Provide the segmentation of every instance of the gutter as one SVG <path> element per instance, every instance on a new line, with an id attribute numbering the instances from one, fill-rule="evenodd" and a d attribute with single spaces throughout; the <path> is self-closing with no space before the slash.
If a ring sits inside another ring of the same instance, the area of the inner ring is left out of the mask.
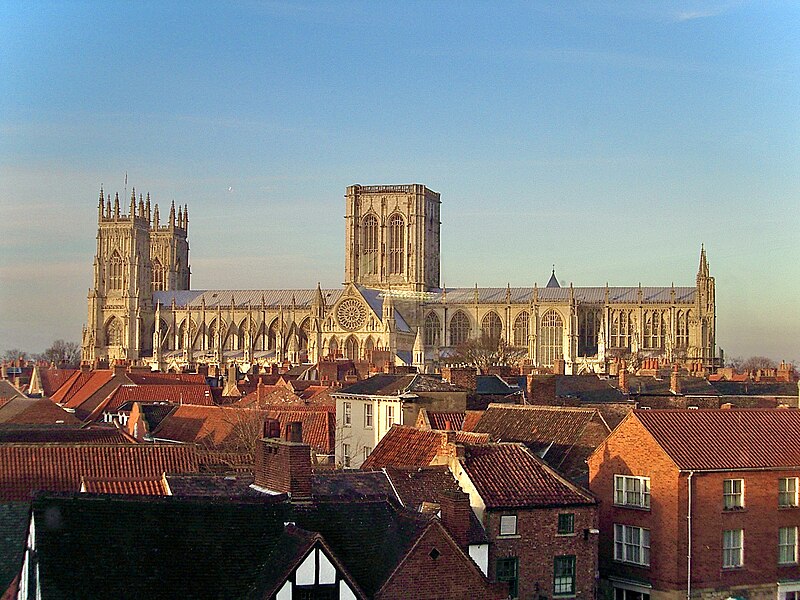
<path id="1" fill-rule="evenodd" d="M 691 600 L 691 586 L 692 564 L 692 479 L 695 471 L 688 471 L 688 482 L 687 531 L 688 544 L 687 551 L 687 600 Z"/>

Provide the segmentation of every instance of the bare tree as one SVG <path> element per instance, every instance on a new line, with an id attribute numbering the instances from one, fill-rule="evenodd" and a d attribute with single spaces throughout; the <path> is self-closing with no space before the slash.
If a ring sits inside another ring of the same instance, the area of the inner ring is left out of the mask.
<path id="1" fill-rule="evenodd" d="M 81 350 L 80 345 L 74 342 L 68 342 L 62 339 L 54 340 L 52 345 L 42 353 L 34 356 L 36 359 L 48 362 L 54 364 L 60 368 L 77 368 L 80 363 Z"/>
<path id="2" fill-rule="evenodd" d="M 448 364 L 460 364 L 472 366 L 484 374 L 491 366 L 518 366 L 527 356 L 527 349 L 512 346 L 500 337 L 492 337 L 483 333 L 479 336 L 469 339 L 456 347 L 454 354 L 443 360 Z"/>
<path id="3" fill-rule="evenodd" d="M 776 361 L 764 356 L 751 356 L 742 363 L 741 369 L 745 371 L 751 371 L 761 369 L 769 369 L 778 367 Z"/>
<path id="4" fill-rule="evenodd" d="M 14 348 L 5 351 L 3 355 L 2 359 L 6 361 L 13 361 L 20 358 L 27 360 L 28 354 L 20 349 Z"/>

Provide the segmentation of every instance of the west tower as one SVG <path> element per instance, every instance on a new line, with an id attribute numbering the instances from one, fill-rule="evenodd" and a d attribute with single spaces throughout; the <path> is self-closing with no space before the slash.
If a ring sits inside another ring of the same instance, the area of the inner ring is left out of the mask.
<path id="1" fill-rule="evenodd" d="M 374 288 L 404 290 L 421 292 L 438 288 L 440 283 L 440 194 L 420 184 L 411 185 L 349 186 L 346 193 L 345 283 L 352 283 Z"/>
<path id="2" fill-rule="evenodd" d="M 189 289 L 190 270 L 188 260 L 188 209 L 179 207 L 177 213 L 173 201 L 167 221 L 161 224 L 158 204 L 151 213 L 150 196 L 136 198 L 135 189 L 131 195 L 128 214 L 121 213 L 119 195 L 115 194 L 113 202 L 101 187 L 98 208 L 97 250 L 95 255 L 93 285 L 88 294 L 88 321 L 83 333 L 83 360 L 91 362 L 97 359 L 134 359 L 152 354 L 155 308 L 152 301 L 154 291 Z"/>

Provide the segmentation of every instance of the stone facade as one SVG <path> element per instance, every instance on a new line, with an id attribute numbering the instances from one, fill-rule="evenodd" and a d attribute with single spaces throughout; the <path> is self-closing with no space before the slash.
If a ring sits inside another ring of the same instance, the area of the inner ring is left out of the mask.
<path id="1" fill-rule="evenodd" d="M 120 214 L 118 198 L 100 197 L 94 284 L 88 299 L 89 315 L 83 338 L 83 359 L 88 362 L 118 359 L 146 362 L 164 368 L 199 364 L 315 362 L 327 356 L 369 360 L 375 350 L 389 351 L 397 364 L 416 365 L 421 371 L 433 371 L 460 343 L 484 333 L 526 351 L 528 365 L 558 368 L 568 374 L 589 371 L 604 372 L 610 358 L 625 358 L 630 365 L 645 357 L 670 361 L 693 358 L 707 368 L 715 363 L 715 284 L 703 249 L 693 287 L 560 287 L 554 272 L 546 287 L 440 288 L 440 196 L 423 185 L 349 186 L 346 193 L 345 286 L 335 289 L 227 290 L 190 291 L 187 236 L 188 209 L 172 210 L 165 226 L 159 222 L 157 206 L 151 219 L 149 200 L 132 197 L 129 215 Z"/>

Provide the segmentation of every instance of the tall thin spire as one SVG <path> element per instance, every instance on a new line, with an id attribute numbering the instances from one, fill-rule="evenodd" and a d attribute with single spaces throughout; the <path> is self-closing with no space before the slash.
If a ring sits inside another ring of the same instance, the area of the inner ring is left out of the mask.
<path id="1" fill-rule="evenodd" d="M 183 228 L 188 231 L 188 205 L 184 203 L 184 209 L 183 213 L 184 221 Z"/>
<path id="2" fill-rule="evenodd" d="M 130 202 L 130 216 L 132 220 L 134 216 L 135 218 L 136 207 L 135 188 L 133 188 L 132 191 Z"/>
<path id="3" fill-rule="evenodd" d="M 705 278 L 709 276 L 709 269 L 707 261 L 706 253 L 704 248 L 704 244 L 701 244 L 701 248 L 700 261 L 698 272 L 698 278 Z"/>
<path id="4" fill-rule="evenodd" d="M 146 213 L 145 215 L 146 219 L 148 222 L 148 224 L 150 224 L 151 218 L 151 203 L 149 191 L 146 196 L 146 200 L 145 209 Z"/>
<path id="5" fill-rule="evenodd" d="M 159 208 L 157 202 L 154 207 L 153 222 L 153 228 L 157 230 L 159 226 Z"/>
<path id="6" fill-rule="evenodd" d="M 175 204 L 174 199 L 171 204 L 170 212 L 169 217 L 169 226 L 173 228 L 175 227 L 176 223 Z"/>
<path id="7" fill-rule="evenodd" d="M 114 206 L 114 218 L 115 220 L 119 219 L 120 214 L 120 210 L 119 197 L 118 192 L 115 193 Z"/>
<path id="8" fill-rule="evenodd" d="M 98 213 L 98 220 L 102 220 L 104 213 L 104 194 L 103 185 L 101 185 L 99 196 Z"/>

